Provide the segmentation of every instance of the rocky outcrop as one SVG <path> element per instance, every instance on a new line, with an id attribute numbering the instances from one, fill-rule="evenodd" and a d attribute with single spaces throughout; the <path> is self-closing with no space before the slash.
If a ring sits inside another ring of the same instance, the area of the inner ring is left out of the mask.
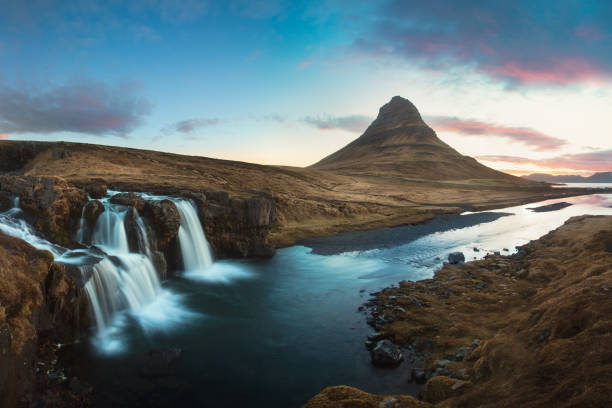
<path id="1" fill-rule="evenodd" d="M 84 187 L 85 190 L 89 195 L 92 199 L 100 199 L 105 197 L 107 193 L 107 188 L 106 184 L 100 183 L 94 183 L 88 185 Z"/>
<path id="2" fill-rule="evenodd" d="M 448 262 L 453 265 L 463 263 L 465 262 L 465 255 L 461 252 L 453 252 L 448 255 Z"/>
<path id="3" fill-rule="evenodd" d="M 0 406 L 13 407 L 27 394 L 35 392 L 37 370 L 40 373 L 53 372 L 57 359 L 53 356 L 41 358 L 41 350 L 50 344 L 70 341 L 76 338 L 80 330 L 89 324 L 88 312 L 86 298 L 78 287 L 74 279 L 69 276 L 64 266 L 53 262 L 53 256 L 47 251 L 39 251 L 22 240 L 0 234 Z"/>
<path id="4" fill-rule="evenodd" d="M 93 229 L 99 217 L 105 210 L 104 205 L 100 201 L 96 200 L 92 200 L 87 203 L 84 209 L 84 216 L 88 226 L 91 229 Z"/>
<path id="5" fill-rule="evenodd" d="M 20 197 L 20 204 L 24 211 L 33 218 L 33 224 L 53 242 L 69 247 L 72 243 L 72 234 L 80 218 L 83 206 L 87 201 L 87 195 L 84 190 L 75 187 L 58 177 L 22 177 L 0 176 L 0 190 L 5 191 Z"/>
<path id="6" fill-rule="evenodd" d="M 147 201 L 144 210 L 144 215 L 149 219 L 156 234 L 158 248 L 163 249 L 167 248 L 170 243 L 177 237 L 180 225 L 180 214 L 175 204 L 169 200 L 165 199 L 161 200 Z"/>
<path id="7" fill-rule="evenodd" d="M 274 202 L 270 199 L 263 197 L 254 197 L 241 199 L 237 198 L 230 198 L 227 193 L 219 192 L 206 192 L 206 201 L 197 201 L 200 212 L 200 217 L 208 239 L 215 253 L 218 258 L 239 257 L 268 257 L 274 254 L 274 246 L 270 243 L 268 235 L 274 221 Z"/>
<path id="8" fill-rule="evenodd" d="M 132 192 L 126 192 L 124 193 L 119 193 L 110 198 L 110 202 L 114 204 L 122 205 L 127 206 L 131 206 L 135 208 L 140 212 L 144 209 L 145 205 L 145 201 L 134 193 Z"/>
<path id="9" fill-rule="evenodd" d="M 399 347 L 394 344 L 390 341 L 386 339 L 380 340 L 370 352 L 371 360 L 374 365 L 385 366 L 395 366 L 401 363 L 404 358 Z"/>

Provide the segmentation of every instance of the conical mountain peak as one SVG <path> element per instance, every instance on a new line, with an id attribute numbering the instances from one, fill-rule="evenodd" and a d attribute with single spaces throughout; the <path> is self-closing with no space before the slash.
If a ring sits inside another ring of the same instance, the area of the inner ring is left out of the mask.
<path id="1" fill-rule="evenodd" d="M 486 167 L 470 157 L 462 155 L 438 138 L 434 130 L 425 123 L 415 105 L 401 96 L 395 96 L 381 108 L 377 117 L 361 136 L 343 148 L 328 156 L 312 166 L 317 169 L 334 171 L 345 174 L 362 174 L 415 179 L 438 180 L 473 179 L 516 179 L 514 177 Z"/>

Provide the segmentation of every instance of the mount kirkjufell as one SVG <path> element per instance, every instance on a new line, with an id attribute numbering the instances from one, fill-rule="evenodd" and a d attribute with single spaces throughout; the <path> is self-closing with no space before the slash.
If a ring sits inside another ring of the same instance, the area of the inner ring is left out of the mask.
<path id="1" fill-rule="evenodd" d="M 388 103 L 381 107 L 378 116 L 361 136 L 343 148 L 311 166 L 312 169 L 333 171 L 344 174 L 353 174 L 435 180 L 488 179 L 521 182 L 518 178 L 492 169 L 481 164 L 471 157 L 462 155 L 438 138 L 434 130 L 425 123 L 417 109 L 410 101 L 399 96 L 395 96 Z"/>

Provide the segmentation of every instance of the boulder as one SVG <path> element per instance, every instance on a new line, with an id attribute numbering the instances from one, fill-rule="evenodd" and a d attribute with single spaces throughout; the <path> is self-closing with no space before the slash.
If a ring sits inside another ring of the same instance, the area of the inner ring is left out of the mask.
<path id="1" fill-rule="evenodd" d="M 457 264 L 464 263 L 465 261 L 465 257 L 463 253 L 461 252 L 453 252 L 448 255 L 448 260 L 450 264 Z"/>
<path id="2" fill-rule="evenodd" d="M 106 184 L 97 183 L 95 184 L 86 185 L 85 190 L 89 195 L 92 199 L 100 199 L 105 197 L 107 193 L 107 188 Z"/>
<path id="3" fill-rule="evenodd" d="M 131 193 L 119 193 L 110 198 L 110 202 L 114 204 L 129 206 L 136 208 L 139 212 L 143 210 L 145 206 L 145 201 L 134 193 L 130 192 Z"/>
<path id="4" fill-rule="evenodd" d="M 146 202 L 144 213 L 151 223 L 156 233 L 158 248 L 163 249 L 167 248 L 170 242 L 177 236 L 180 225 L 180 214 L 175 204 L 171 201 L 167 199 L 162 200 L 155 200 Z"/>
<path id="5" fill-rule="evenodd" d="M 376 345 L 370 352 L 372 364 L 382 366 L 394 366 L 400 364 L 404 357 L 399 347 L 394 344 L 390 341 L 385 339 L 386 340 L 380 340 Z"/>
<path id="6" fill-rule="evenodd" d="M 87 203 L 85 207 L 84 214 L 85 219 L 89 228 L 93 229 L 100 215 L 105 211 L 105 207 L 100 201 L 96 200 L 92 200 Z"/>

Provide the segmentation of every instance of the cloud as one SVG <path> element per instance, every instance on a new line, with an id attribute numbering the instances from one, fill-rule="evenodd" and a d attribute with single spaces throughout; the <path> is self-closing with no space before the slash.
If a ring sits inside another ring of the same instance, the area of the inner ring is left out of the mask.
<path id="1" fill-rule="evenodd" d="M 8 138 L 8 134 L 0 134 L 0 140 L 6 139 Z"/>
<path id="2" fill-rule="evenodd" d="M 31 86 L 23 86 L 18 89 L 7 86 L 0 86 L 0 132 L 14 134 L 30 133 L 47 134 L 58 132 L 70 132 L 101 136 L 115 136 L 126 137 L 129 133 L 142 124 L 143 118 L 150 113 L 151 107 L 146 99 L 137 95 L 138 87 L 136 83 L 125 82 L 110 86 L 102 81 L 80 80 L 64 84 L 40 89 Z"/>
<path id="3" fill-rule="evenodd" d="M 500 162 L 518 164 L 531 164 L 552 169 L 569 169 L 571 170 L 601 172 L 602 171 L 612 171 L 612 150 L 604 150 L 596 152 L 572 154 L 567 154 L 551 158 L 539 159 L 533 159 L 515 156 L 493 155 L 479 156 L 478 159 L 489 162 Z"/>
<path id="4" fill-rule="evenodd" d="M 542 133 L 532 129 L 524 127 L 511 127 L 479 121 L 448 116 L 434 116 L 427 119 L 436 131 L 447 131 L 459 133 L 468 136 L 479 136 L 498 137 L 523 144 L 534 148 L 535 151 L 549 151 L 556 150 L 566 144 L 564 140 L 546 135 Z"/>
<path id="5" fill-rule="evenodd" d="M 566 84 L 587 81 L 611 80 L 612 76 L 612 27 L 609 23 L 612 19 L 612 3 L 606 0 L 595 0 L 591 2 L 536 2 L 525 0 L 510 2 L 489 2 L 478 0 L 467 0 L 460 3 L 425 0 L 404 1 L 400 0 L 390 0 L 371 12 L 371 18 L 361 20 L 361 26 L 365 26 L 353 40 L 352 50 L 360 55 L 396 57 L 427 68 L 443 69 L 456 65 L 470 66 L 487 75 L 516 85 L 555 84 Z"/>
<path id="6" fill-rule="evenodd" d="M 192 119 L 187 119 L 176 122 L 162 129 L 166 133 L 175 132 L 186 133 L 190 133 L 200 129 L 217 125 L 219 122 L 219 118 L 190 118 Z"/>
<path id="7" fill-rule="evenodd" d="M 348 116 L 334 117 L 329 116 L 325 117 L 308 117 L 304 118 L 304 122 L 323 130 L 330 130 L 339 129 L 355 133 L 362 133 L 369 125 L 374 120 L 370 117 L 363 115 L 352 115 Z"/>

